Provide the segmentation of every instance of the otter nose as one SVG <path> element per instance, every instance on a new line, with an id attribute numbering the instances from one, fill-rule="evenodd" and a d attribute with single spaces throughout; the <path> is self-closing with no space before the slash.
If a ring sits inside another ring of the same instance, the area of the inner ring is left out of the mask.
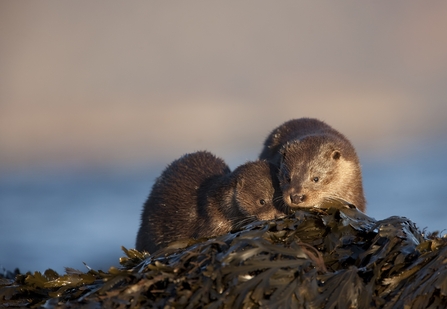
<path id="1" fill-rule="evenodd" d="M 306 195 L 292 194 L 290 197 L 291 200 L 293 204 L 298 204 L 302 202 L 306 199 Z"/>

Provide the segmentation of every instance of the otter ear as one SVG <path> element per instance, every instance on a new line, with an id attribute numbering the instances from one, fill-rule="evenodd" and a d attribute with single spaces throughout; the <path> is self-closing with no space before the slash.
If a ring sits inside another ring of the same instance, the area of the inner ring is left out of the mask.
<path id="1" fill-rule="evenodd" d="M 339 160 L 341 156 L 341 152 L 337 150 L 334 150 L 331 154 L 331 158 L 335 160 Z"/>
<path id="2" fill-rule="evenodd" d="M 282 147 L 281 147 L 279 152 L 283 160 L 286 158 L 286 154 L 289 149 L 291 145 L 290 142 L 288 142 Z"/>
<path id="3" fill-rule="evenodd" d="M 242 178 L 238 178 L 237 181 L 236 187 L 239 191 L 240 190 L 243 188 L 244 184 L 244 179 Z"/>
<path id="4" fill-rule="evenodd" d="M 279 152 L 280 156 L 281 155 L 283 161 L 285 159 L 286 155 L 286 151 L 285 147 L 282 147 Z"/>

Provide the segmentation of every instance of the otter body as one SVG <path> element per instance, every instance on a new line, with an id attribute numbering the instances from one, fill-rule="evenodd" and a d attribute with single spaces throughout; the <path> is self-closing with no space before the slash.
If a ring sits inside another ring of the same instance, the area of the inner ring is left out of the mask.
<path id="1" fill-rule="evenodd" d="M 290 207 L 311 207 L 319 205 L 326 199 L 335 198 L 344 200 L 354 205 L 360 210 L 364 212 L 366 208 L 366 203 L 363 190 L 360 163 L 354 148 L 346 137 L 325 123 L 316 119 L 302 118 L 288 121 L 272 131 L 265 141 L 263 150 L 259 158 L 267 160 L 279 167 L 278 176 L 285 204 Z"/>
<path id="2" fill-rule="evenodd" d="M 188 238 L 208 237 L 226 233 L 251 221 L 272 219 L 285 213 L 275 207 L 273 201 L 274 196 L 278 194 L 278 184 L 274 184 L 275 178 L 274 169 L 267 161 L 260 161 L 250 162 L 240 166 L 232 172 L 223 160 L 206 151 L 201 151 L 185 155 L 171 163 L 157 179 L 144 206 L 141 218 L 141 225 L 137 235 L 136 250 L 144 250 L 152 253 L 173 241 Z"/>

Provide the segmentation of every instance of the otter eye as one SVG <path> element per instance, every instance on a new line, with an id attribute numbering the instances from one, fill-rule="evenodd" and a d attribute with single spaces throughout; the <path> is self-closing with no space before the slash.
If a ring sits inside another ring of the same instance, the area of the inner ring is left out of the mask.
<path id="1" fill-rule="evenodd" d="M 265 200 L 264 199 L 260 199 L 259 202 L 260 205 L 262 206 L 266 204 Z"/>
<path id="2" fill-rule="evenodd" d="M 317 183 L 319 181 L 319 177 L 314 177 L 313 180 L 313 182 Z"/>
<path id="3" fill-rule="evenodd" d="M 285 182 L 289 183 L 291 182 L 291 178 L 289 174 L 287 173 L 286 173 L 282 175 L 282 180 L 283 178 Z"/>

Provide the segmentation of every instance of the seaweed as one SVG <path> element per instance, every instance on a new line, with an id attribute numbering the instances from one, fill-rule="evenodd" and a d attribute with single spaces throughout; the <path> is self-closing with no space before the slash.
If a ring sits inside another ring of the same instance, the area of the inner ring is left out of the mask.
<path id="1" fill-rule="evenodd" d="M 96 271 L 87 266 L 87 272 L 66 268 L 66 274 L 61 275 L 50 269 L 42 273 L 37 272 L 21 274 L 17 271 L 0 273 L 0 307 L 63 308 L 256 308 L 413 308 L 442 307 L 447 301 L 447 240 L 436 233 L 429 234 L 419 231 L 415 224 L 406 218 L 392 217 L 378 221 L 341 202 L 330 201 L 320 209 L 299 209 L 284 218 L 268 221 L 258 221 L 224 235 L 206 239 L 179 241 L 151 254 L 122 247 L 125 256 L 120 259 L 120 268 L 112 267 L 106 272 Z"/>

